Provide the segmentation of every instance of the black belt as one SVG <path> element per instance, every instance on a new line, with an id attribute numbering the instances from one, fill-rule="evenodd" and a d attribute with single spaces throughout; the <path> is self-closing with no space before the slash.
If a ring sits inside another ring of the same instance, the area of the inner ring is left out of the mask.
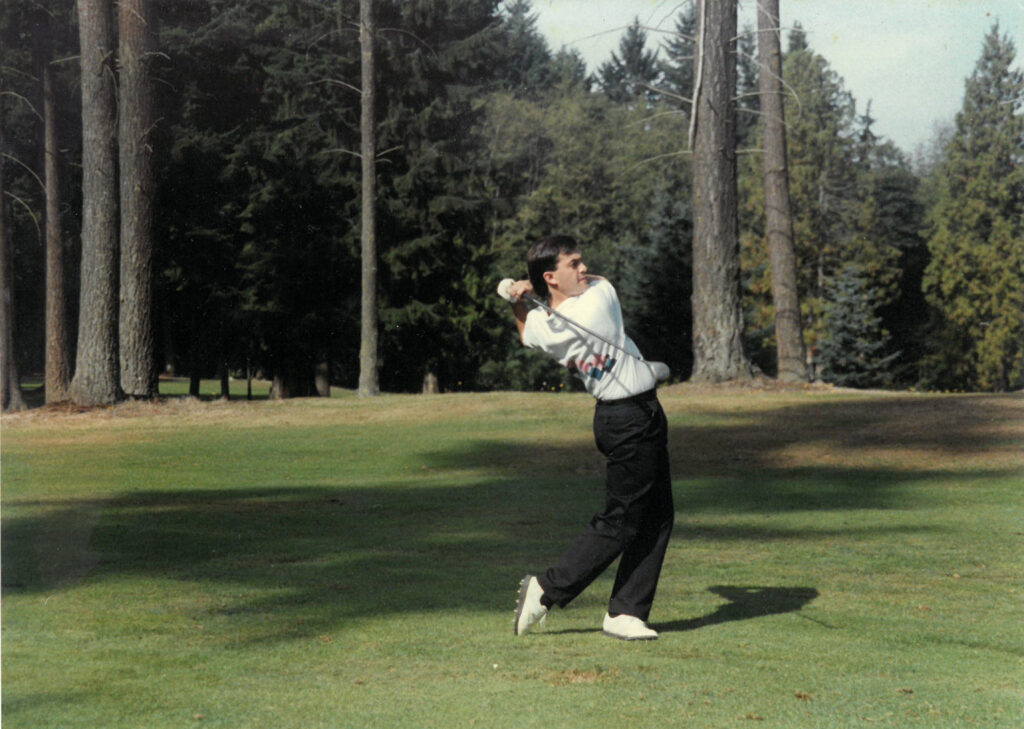
<path id="1" fill-rule="evenodd" d="M 633 403 L 648 402 L 656 399 L 656 389 L 653 388 L 645 392 L 623 398 L 607 400 L 608 399 L 597 399 L 597 406 L 603 406 L 619 405 Z"/>

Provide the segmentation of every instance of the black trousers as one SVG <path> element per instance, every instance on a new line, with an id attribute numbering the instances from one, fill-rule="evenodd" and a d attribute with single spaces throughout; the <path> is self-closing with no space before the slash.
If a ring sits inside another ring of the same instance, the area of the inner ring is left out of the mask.
<path id="1" fill-rule="evenodd" d="M 597 447 L 606 458 L 606 500 L 603 510 L 596 514 L 585 531 L 538 580 L 547 597 L 561 607 L 566 606 L 621 555 L 609 605 L 609 613 L 631 615 L 646 621 L 649 616 L 674 520 L 674 511 L 667 445 L 667 420 L 653 391 L 622 400 L 596 403 L 594 419 L 594 431 Z"/>

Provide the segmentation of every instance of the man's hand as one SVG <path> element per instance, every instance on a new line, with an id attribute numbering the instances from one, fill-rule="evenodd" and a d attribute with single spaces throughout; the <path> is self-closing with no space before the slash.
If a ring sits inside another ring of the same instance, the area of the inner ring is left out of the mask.
<path id="1" fill-rule="evenodd" d="M 498 284 L 497 293 L 503 298 L 513 304 L 513 311 L 521 341 L 523 336 L 527 316 L 529 310 L 526 304 L 522 299 L 524 295 L 533 293 L 533 287 L 529 280 L 515 281 L 506 277 Z"/>
<path id="2" fill-rule="evenodd" d="M 533 294 L 534 291 L 532 283 L 528 280 L 520 280 L 512 283 L 509 292 L 512 297 L 512 301 L 515 302 L 519 301 L 525 293 Z"/>
<path id="3" fill-rule="evenodd" d="M 518 302 L 525 293 L 533 293 L 533 287 L 529 280 L 515 281 L 511 279 L 503 279 L 498 286 L 497 292 L 501 297 L 514 304 Z"/>

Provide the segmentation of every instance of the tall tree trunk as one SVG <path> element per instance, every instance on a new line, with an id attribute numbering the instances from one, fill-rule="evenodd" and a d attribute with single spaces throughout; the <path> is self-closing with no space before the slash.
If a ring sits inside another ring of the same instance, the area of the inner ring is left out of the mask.
<path id="1" fill-rule="evenodd" d="M 46 403 L 54 403 L 68 400 L 71 375 L 70 344 L 67 314 L 65 261 L 60 210 L 59 157 L 52 66 L 48 61 L 43 67 L 44 127 L 44 172 L 46 196 L 45 225 L 46 234 L 45 329 L 46 344 L 44 386 Z"/>
<path id="2" fill-rule="evenodd" d="M 694 161 L 693 313 L 694 382 L 718 382 L 751 376 L 751 366 L 743 350 L 742 337 L 743 322 L 740 295 L 737 172 L 735 142 L 735 103 L 733 98 L 736 85 L 735 41 L 737 22 L 736 0 L 701 0 L 698 15 L 700 70 L 694 107 L 695 118 Z"/>
<path id="3" fill-rule="evenodd" d="M 0 407 L 5 412 L 24 410 L 26 406 L 21 389 L 14 344 L 14 315 L 12 258 L 10 249 L 7 213 L 7 201 L 3 175 L 5 146 L 4 141 L 3 106 L 4 94 L 0 93 Z M 4 91 L 2 79 L 0 80 L 0 91 Z"/>
<path id="4" fill-rule="evenodd" d="M 85 405 L 109 404 L 120 399 L 117 326 L 118 322 L 118 251 L 116 134 L 117 130 L 113 54 L 113 17 L 111 0 L 77 0 L 80 33 L 83 136 L 83 204 L 80 314 L 76 366 L 70 394 L 75 403 Z"/>
<path id="5" fill-rule="evenodd" d="M 121 385 L 126 395 L 137 398 L 150 398 L 157 395 L 157 373 L 155 365 L 152 301 L 152 269 L 153 247 L 151 234 L 154 184 L 150 138 L 154 124 L 153 94 L 150 70 L 156 49 L 156 20 L 151 0 L 119 0 L 120 79 L 119 116 L 121 229 L 119 333 L 120 351 Z"/>
<path id="6" fill-rule="evenodd" d="M 360 0 L 361 92 L 361 147 L 362 169 L 361 254 L 361 320 L 360 369 L 358 391 L 359 396 L 374 396 L 379 394 L 379 370 L 377 296 L 376 188 L 375 61 L 375 22 L 373 0 Z"/>
<path id="7" fill-rule="evenodd" d="M 316 394 L 321 397 L 325 397 L 329 398 L 331 395 L 330 372 L 330 364 L 328 360 L 324 359 L 315 365 L 314 380 L 314 386 Z"/>
<path id="8" fill-rule="evenodd" d="M 764 129 L 764 173 L 766 220 L 771 267 L 779 380 L 787 382 L 806 381 L 808 377 L 797 283 L 797 266 L 793 238 L 793 229 L 788 174 L 779 18 L 779 0 L 758 0 L 758 21 L 759 91 Z"/>
<path id="9" fill-rule="evenodd" d="M 220 398 L 223 400 L 231 400 L 230 389 L 230 378 L 229 369 L 226 360 L 222 358 L 219 368 L 220 390 Z"/>
<path id="10" fill-rule="evenodd" d="M 41 71 L 43 96 L 45 219 L 46 242 L 45 293 L 45 341 L 44 390 L 46 404 L 68 401 L 71 375 L 71 364 L 66 293 L 66 275 L 62 225 L 60 213 L 59 147 L 57 137 L 57 120 L 53 73 L 50 16 L 41 12 L 41 21 L 48 30 L 40 40 Z"/>

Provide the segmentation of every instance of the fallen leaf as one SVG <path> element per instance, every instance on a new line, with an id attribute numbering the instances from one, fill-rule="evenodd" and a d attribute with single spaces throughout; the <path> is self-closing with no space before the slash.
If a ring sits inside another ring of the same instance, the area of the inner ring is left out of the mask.
<path id="1" fill-rule="evenodd" d="M 897 689 L 897 692 L 903 694 L 912 694 L 914 693 L 914 689 L 908 687 L 905 687 Z"/>
<path id="2" fill-rule="evenodd" d="M 795 694 L 795 698 L 805 701 L 810 701 L 813 699 L 813 695 L 809 693 L 801 691 L 797 691 Z"/>

